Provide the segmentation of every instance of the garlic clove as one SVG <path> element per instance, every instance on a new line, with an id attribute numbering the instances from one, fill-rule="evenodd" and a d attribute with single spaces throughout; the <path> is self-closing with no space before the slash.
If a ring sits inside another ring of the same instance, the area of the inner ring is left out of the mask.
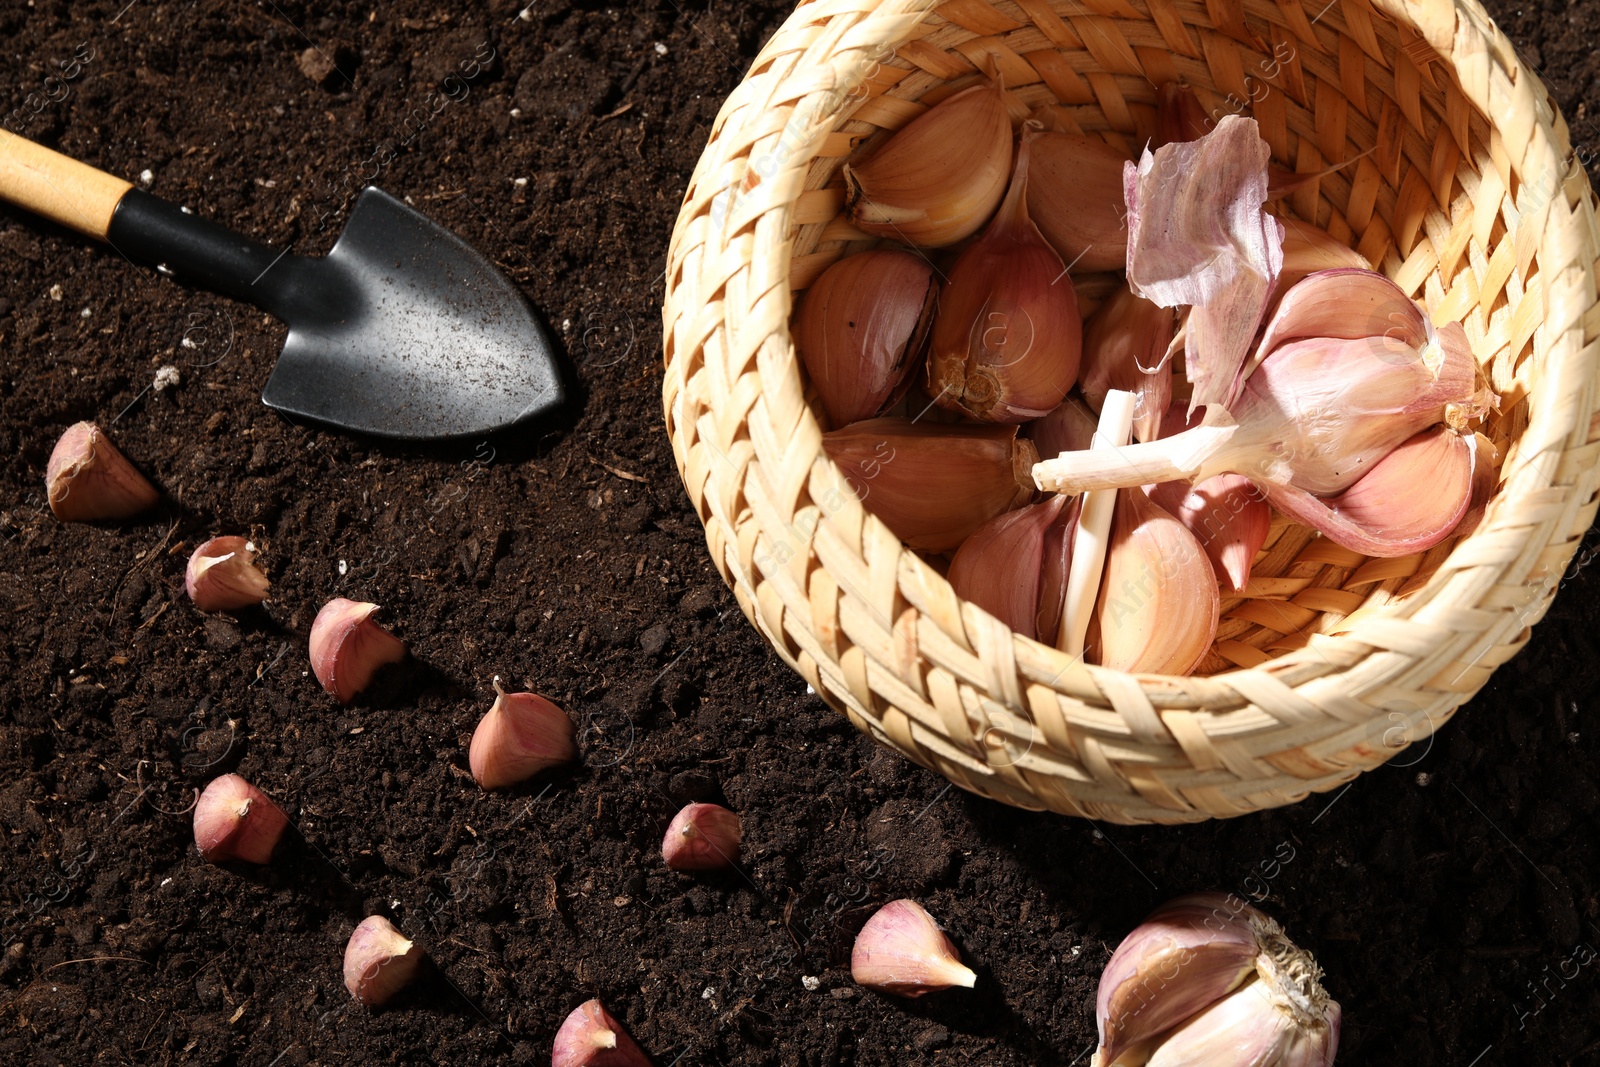
<path id="1" fill-rule="evenodd" d="M 1128 232 L 1125 217 L 1123 169 L 1128 157 L 1097 138 L 1049 130 L 1034 138 L 1026 207 L 1031 219 L 1060 258 L 1075 272 L 1120 271 L 1126 267 Z"/>
<path id="2" fill-rule="evenodd" d="M 869 918 L 855 940 L 851 961 L 852 977 L 859 985 L 912 998 L 954 986 L 970 988 L 975 985 L 976 974 L 961 963 L 959 953 L 928 912 L 914 901 L 903 899 L 890 902 Z"/>
<path id="3" fill-rule="evenodd" d="M 529 692 L 505 693 L 496 677 L 494 684 L 498 697 L 476 727 L 469 748 L 469 765 L 474 778 L 483 789 L 492 790 L 520 783 L 548 768 L 576 759 L 575 726 L 565 711 L 544 697 Z"/>
<path id="4" fill-rule="evenodd" d="M 203 858 L 212 863 L 240 860 L 256 864 L 267 864 L 288 823 L 288 817 L 264 794 L 238 774 L 227 774 L 214 779 L 198 797 L 193 814 L 193 831 L 196 845 Z"/>
<path id="5" fill-rule="evenodd" d="M 1082 345 L 1082 323 L 1071 281 L 1062 262 L 1028 217 L 1026 196 L 1032 147 L 1039 134 L 1031 129 L 1024 134 L 1011 186 L 1003 204 L 980 238 L 961 253 L 940 292 L 927 361 L 928 391 L 942 407 L 984 422 L 1023 422 L 1046 415 L 1064 401 L 1078 374 Z"/>
<path id="6" fill-rule="evenodd" d="M 1038 456 L 1031 442 L 1018 438 L 1016 426 L 939 425 L 891 416 L 858 423 L 824 434 L 821 440 L 831 460 L 839 466 L 862 503 L 912 548 L 933 552 L 953 551 L 985 521 L 1032 500 L 1033 492 L 1029 473 Z"/>
<path id="7" fill-rule="evenodd" d="M 736 813 L 718 805 L 707 803 L 691 803 L 679 811 L 667 828 L 662 843 L 663 859 L 668 867 L 678 870 L 719 870 L 731 867 L 739 860 L 742 835 L 741 821 Z"/>
<path id="8" fill-rule="evenodd" d="M 1271 508 L 1263 491 L 1241 475 L 1220 473 L 1197 484 L 1182 482 L 1159 483 L 1150 491 L 1151 499 L 1179 520 L 1193 534 L 1212 563 L 1216 576 L 1226 582 L 1229 591 L 1237 593 L 1245 590 L 1254 561 L 1270 532 Z"/>
<path id="9" fill-rule="evenodd" d="M 1443 541 L 1460 525 L 1473 499 L 1478 448 L 1475 438 L 1439 424 L 1415 435 L 1378 460 L 1353 486 L 1338 494 L 1321 499 L 1291 485 L 1263 485 L 1267 500 L 1287 517 L 1318 530 L 1336 544 L 1371 557 L 1401 557 L 1421 552 Z"/>
<path id="10" fill-rule="evenodd" d="M 1253 979 L 1225 998 L 1202 1011 L 1161 1040 L 1144 1067 L 1215 1067 L 1221 1063 L 1233 1067 L 1332 1067 L 1338 1049 L 1340 1007 L 1331 1001 L 1323 1015 L 1313 1017 L 1276 993 L 1269 983 Z"/>
<path id="11" fill-rule="evenodd" d="M 1197 894 L 1164 905 L 1135 928 L 1118 946 L 1102 973 L 1095 1002 L 1100 1045 L 1094 1062 L 1108 1065 L 1145 1040 L 1163 1032 L 1224 997 L 1255 975 L 1258 944 L 1246 917 L 1220 901 L 1221 894 Z"/>
<path id="12" fill-rule="evenodd" d="M 1138 441 L 1156 440 L 1172 397 L 1172 367 L 1167 355 L 1177 324 L 1177 312 L 1137 296 L 1125 285 L 1119 288 L 1089 321 L 1085 328 L 1079 388 L 1091 408 L 1098 412 L 1111 389 L 1130 391 L 1135 396 L 1134 435 Z"/>
<path id="13" fill-rule="evenodd" d="M 1012 160 L 1012 128 L 1003 88 L 996 82 L 968 88 L 945 99 L 895 133 L 862 160 L 844 165 L 843 172 L 851 221 L 861 231 L 923 247 L 943 247 L 976 233 L 1004 197 Z"/>
<path id="14" fill-rule="evenodd" d="M 1128 673 L 1188 674 L 1202 660 L 1216 636 L 1220 599 L 1213 567 L 1193 534 L 1181 522 L 1151 501 L 1141 488 L 1118 490 L 1109 545 L 1087 645 L 1094 663 Z"/>
<path id="15" fill-rule="evenodd" d="M 1280 295 L 1312 273 L 1332 269 L 1349 268 L 1372 271 L 1372 263 L 1358 252 L 1332 237 L 1327 231 L 1300 220 L 1280 218 L 1284 231 L 1283 253 L 1284 263 L 1275 287 L 1275 294 Z"/>
<path id="16" fill-rule="evenodd" d="M 573 1010 L 566 1018 L 555 1036 L 553 1046 L 552 1067 L 650 1067 L 650 1060 L 615 1019 L 606 1010 L 598 999 L 591 999 Z"/>
<path id="17" fill-rule="evenodd" d="M 903 396 L 921 360 L 938 295 L 932 267 L 924 258 L 898 250 L 874 250 L 847 257 L 829 267 L 807 291 L 796 314 L 793 331 L 795 346 L 825 410 L 836 427 L 877 416 Z"/>
<path id="18" fill-rule="evenodd" d="M 1058 495 L 1046 501 L 1002 515 L 981 526 L 956 550 L 946 577 L 957 594 L 998 618 L 1017 633 L 1052 644 L 1059 621 L 1062 578 L 1070 549 L 1070 532 L 1063 528 L 1076 526 L 1078 502 Z M 1057 562 L 1051 579 L 1057 585 L 1046 594 L 1046 543 L 1054 545 Z"/>
<path id="19" fill-rule="evenodd" d="M 347 944 L 343 965 L 345 985 L 354 998 L 370 1007 L 382 1005 L 415 979 L 424 957 L 422 950 L 412 941 L 405 938 L 384 916 L 374 915 L 366 918 L 356 927 Z"/>
<path id="20" fill-rule="evenodd" d="M 271 583 L 253 563 L 257 551 L 256 546 L 243 537 L 225 536 L 208 540 L 193 552 L 186 569 L 186 590 L 197 609 L 203 612 L 236 611 L 259 603 L 265 598 Z"/>
<path id="21" fill-rule="evenodd" d="M 324 605 L 313 622 L 310 635 L 310 655 L 313 671 L 324 689 L 344 704 L 349 704 L 371 681 L 380 666 L 401 661 L 406 653 L 406 645 L 370 618 L 379 606 L 375 604 L 354 602 L 344 598 L 335 598 Z"/>
<path id="22" fill-rule="evenodd" d="M 93 521 L 123 519 L 136 515 L 154 505 L 161 494 L 133 466 L 98 426 L 89 422 L 79 422 L 70 427 L 57 442 L 47 463 L 46 482 L 48 504 L 60 521 Z"/>
<path id="23" fill-rule="evenodd" d="M 1127 274 L 1132 292 L 1165 307 L 1191 306 L 1185 328 L 1185 373 L 1193 387 L 1190 411 L 1209 404 L 1231 405 L 1244 381 L 1241 374 L 1282 262 L 1283 226 L 1265 212 L 1270 151 L 1253 120 L 1228 115 L 1199 140 L 1167 144 L 1124 168 L 1124 185 L 1129 227 Z"/>
<path id="24" fill-rule="evenodd" d="M 1053 458 L 1064 452 L 1085 450 L 1091 447 L 1098 420 L 1095 413 L 1078 396 L 1070 396 L 1057 409 L 1030 424 L 1028 432 L 1041 458 Z"/>
<path id="25" fill-rule="evenodd" d="M 1397 359 L 1405 360 L 1428 341 L 1428 325 L 1417 305 L 1387 277 L 1371 270 L 1345 267 L 1313 272 L 1285 291 L 1269 321 L 1247 369 L 1248 374 L 1282 344 L 1293 339 L 1316 338 L 1357 339 L 1376 337 L 1391 342 Z"/>

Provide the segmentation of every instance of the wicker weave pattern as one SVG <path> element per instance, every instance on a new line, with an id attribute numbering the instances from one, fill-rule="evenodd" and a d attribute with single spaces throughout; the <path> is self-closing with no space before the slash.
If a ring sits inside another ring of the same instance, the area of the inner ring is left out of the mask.
<path id="1" fill-rule="evenodd" d="M 747 616 L 785 660 L 860 729 L 965 788 L 1013 804 L 1120 822 L 1187 822 L 1286 804 L 1340 785 L 1437 730 L 1528 638 L 1596 511 L 1600 426 L 1597 410 L 1597 231 L 1592 193 L 1547 94 L 1474 0 L 1187 0 L 813 0 L 800 5 L 725 104 L 688 190 L 668 257 L 664 409 L 681 476 L 705 525 L 709 550 Z M 1368 560 L 1288 526 L 1275 529 L 1245 596 L 1225 600 L 1216 650 L 1197 678 L 1134 677 L 1084 664 L 1020 636 L 954 595 L 945 580 L 868 513 L 820 449 L 821 430 L 786 329 L 793 299 L 833 260 L 873 243 L 844 219 L 839 166 L 858 144 L 901 126 L 995 64 L 1019 116 L 1043 104 L 1080 129 L 1131 151 L 1153 132 L 1155 84 L 1181 78 L 1218 114 L 1247 105 L 1279 162 L 1306 173 L 1374 151 L 1291 198 L 1292 210 L 1352 244 L 1425 304 L 1435 321 L 1461 321 L 1504 404 L 1488 432 L 1504 454 L 1501 486 L 1473 535 L 1411 559 Z"/>

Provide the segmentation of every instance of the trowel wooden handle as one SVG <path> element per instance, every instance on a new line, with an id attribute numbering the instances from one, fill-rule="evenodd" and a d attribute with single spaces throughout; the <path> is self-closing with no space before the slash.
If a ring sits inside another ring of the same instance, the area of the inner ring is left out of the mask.
<path id="1" fill-rule="evenodd" d="M 4 130 L 0 130 L 0 198 L 90 237 L 105 241 L 113 215 L 124 196 L 133 187 L 130 183 Z"/>

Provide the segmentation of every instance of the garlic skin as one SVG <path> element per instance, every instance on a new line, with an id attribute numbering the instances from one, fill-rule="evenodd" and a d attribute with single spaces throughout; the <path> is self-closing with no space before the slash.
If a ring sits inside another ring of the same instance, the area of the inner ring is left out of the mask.
<path id="1" fill-rule="evenodd" d="M 548 768 L 570 762 L 576 758 L 575 725 L 565 711 L 544 697 L 530 692 L 506 693 L 496 677 L 493 684 L 498 696 L 476 727 L 469 748 L 469 764 L 473 777 L 484 790 L 495 790 L 520 783 Z"/>
<path id="2" fill-rule="evenodd" d="M 822 443 L 831 460 L 839 466 L 862 503 L 912 548 L 933 552 L 953 551 L 984 522 L 1033 499 L 1029 472 L 1038 456 L 1030 440 L 1018 439 L 1016 426 L 937 425 L 893 416 L 860 422 L 822 435 Z"/>
<path id="3" fill-rule="evenodd" d="M 650 1067 L 650 1060 L 615 1019 L 606 1010 L 598 999 L 592 999 L 580 1005 L 570 1013 L 556 1033 L 553 1044 L 552 1067 Z"/>
<path id="4" fill-rule="evenodd" d="M 661 847 L 664 861 L 672 869 L 684 871 L 706 871 L 726 869 L 735 865 L 740 857 L 742 826 L 738 814 L 716 804 L 704 803 L 691 803 L 679 811 L 666 830 Z"/>
<path id="5" fill-rule="evenodd" d="M 72 425 L 57 442 L 47 463 L 46 486 L 49 506 L 59 520 L 86 522 L 123 519 L 139 514 L 154 505 L 160 497 L 159 491 L 139 473 L 96 424 L 85 421 Z"/>
<path id="6" fill-rule="evenodd" d="M 927 993 L 957 986 L 971 989 L 976 983 L 976 974 L 960 962 L 959 952 L 927 911 L 913 900 L 900 899 L 888 903 L 868 919 L 854 942 L 851 961 L 852 979 L 862 986 L 911 998 L 921 997 Z"/>
<path id="7" fill-rule="evenodd" d="M 1059 627 L 1074 535 L 1081 501 L 1057 495 L 1046 501 L 1001 515 L 980 527 L 964 542 L 953 557 L 946 577 L 957 594 L 998 618 L 1017 633 L 1053 646 Z"/>
<path id="8" fill-rule="evenodd" d="M 932 265 L 919 256 L 896 250 L 873 250 L 844 258 L 824 271 L 802 298 L 793 327 L 794 344 L 823 406 L 835 427 L 879 416 L 905 393 L 921 361 L 938 296 Z"/>
<path id="9" fill-rule="evenodd" d="M 1141 488 L 1119 489 L 1099 593 L 1086 646 L 1092 662 L 1127 673 L 1188 674 L 1200 663 L 1216 637 L 1220 599 L 1211 563 L 1194 535 L 1178 520 L 1151 501 Z"/>
<path id="10" fill-rule="evenodd" d="M 1064 264 L 1029 218 L 1026 198 L 1032 145 L 1041 135 L 1031 129 L 1024 134 L 1011 187 L 997 214 L 979 239 L 960 254 L 940 292 L 928 355 L 927 390 L 939 405 L 980 421 L 1011 423 L 1039 418 L 1060 406 L 1077 378 L 1082 350 L 1082 323 L 1071 281 Z"/>
<path id="11" fill-rule="evenodd" d="M 240 860 L 260 865 L 267 864 L 288 823 L 288 817 L 264 794 L 238 774 L 225 774 L 211 781 L 197 799 L 193 814 L 193 832 L 197 848 L 204 859 L 212 863 Z"/>
<path id="12" fill-rule="evenodd" d="M 1158 909 L 1122 942 L 1103 971 L 1096 1003 L 1100 1042 L 1090 1067 L 1332 1067 L 1339 1040 L 1341 1010 L 1320 985 L 1321 969 L 1310 955 L 1295 946 L 1275 921 L 1239 899 L 1220 893 L 1200 893 L 1180 898 Z"/>
<path id="13" fill-rule="evenodd" d="M 1125 220 L 1123 170 L 1128 158 L 1098 138 L 1047 130 L 1033 140 L 1027 210 L 1042 236 L 1074 272 L 1119 271 L 1126 267 L 1128 229 Z"/>
<path id="14" fill-rule="evenodd" d="M 1130 391 L 1135 395 L 1134 438 L 1143 442 L 1157 439 L 1172 398 L 1172 366 L 1167 354 L 1177 327 L 1177 312 L 1136 296 L 1124 283 L 1091 318 L 1085 328 L 1079 388 L 1091 408 L 1098 412 L 1111 389 Z"/>
<path id="15" fill-rule="evenodd" d="M 381 1006 L 414 980 L 424 957 L 422 950 L 398 931 L 386 917 L 374 915 L 366 918 L 356 927 L 347 944 L 343 963 L 344 985 L 355 999 L 370 1007 Z"/>
<path id="16" fill-rule="evenodd" d="M 324 689 L 343 704 L 348 704 L 369 685 L 379 667 L 402 660 L 406 654 L 406 645 L 370 618 L 380 605 L 335 598 L 324 605 L 313 622 L 310 634 L 310 658 L 313 671 Z"/>
<path id="17" fill-rule="evenodd" d="M 1003 198 L 1012 163 L 1012 128 L 1002 87 L 996 82 L 971 87 L 947 98 L 905 126 L 860 161 L 843 166 L 850 220 L 861 231 L 923 247 L 944 247 L 976 233 Z"/>
<path id="18" fill-rule="evenodd" d="M 189 560 L 186 570 L 186 591 L 197 609 L 203 612 L 220 612 L 237 611 L 259 603 L 266 598 L 271 583 L 253 563 L 257 550 L 254 544 L 241 536 L 224 536 L 211 539 L 198 547 Z"/>

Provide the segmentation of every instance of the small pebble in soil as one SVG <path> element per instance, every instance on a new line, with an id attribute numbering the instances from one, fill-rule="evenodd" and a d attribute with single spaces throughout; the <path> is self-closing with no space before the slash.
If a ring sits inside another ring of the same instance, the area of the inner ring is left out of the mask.
<path id="1" fill-rule="evenodd" d="M 914 1040 L 914 1044 L 919 1051 L 926 1052 L 941 1048 L 950 1043 L 951 1037 L 950 1031 L 946 1027 L 938 1025 L 927 1028 L 920 1032 Z"/>
<path id="2" fill-rule="evenodd" d="M 155 392 L 160 393 L 168 389 L 176 387 L 181 384 L 181 374 L 177 367 L 169 364 L 159 368 L 155 373 L 152 385 Z"/>
<path id="3" fill-rule="evenodd" d="M 60 284 L 53 284 L 49 290 L 49 296 L 52 301 L 59 302 L 63 300 L 63 290 Z"/>
<path id="4" fill-rule="evenodd" d="M 154 182 L 154 175 L 152 170 L 145 168 L 139 175 L 139 182 L 141 186 L 148 187 Z"/>
<path id="5" fill-rule="evenodd" d="M 654 655 L 659 653 L 666 645 L 669 639 L 667 628 L 658 624 L 645 630 L 639 639 L 640 648 L 647 654 Z"/>
<path id="6" fill-rule="evenodd" d="M 658 55 L 667 55 L 669 50 L 667 46 L 661 42 L 656 42 L 654 45 L 654 49 Z"/>
<path id="7" fill-rule="evenodd" d="M 1420 787 L 1425 787 L 1429 785 L 1431 781 L 1431 775 L 1427 772 L 1418 772 L 1415 778 L 1416 784 Z"/>
<path id="8" fill-rule="evenodd" d="M 802 976 L 801 981 L 802 986 L 808 991 L 817 991 L 821 985 L 821 979 L 815 976 Z"/>

